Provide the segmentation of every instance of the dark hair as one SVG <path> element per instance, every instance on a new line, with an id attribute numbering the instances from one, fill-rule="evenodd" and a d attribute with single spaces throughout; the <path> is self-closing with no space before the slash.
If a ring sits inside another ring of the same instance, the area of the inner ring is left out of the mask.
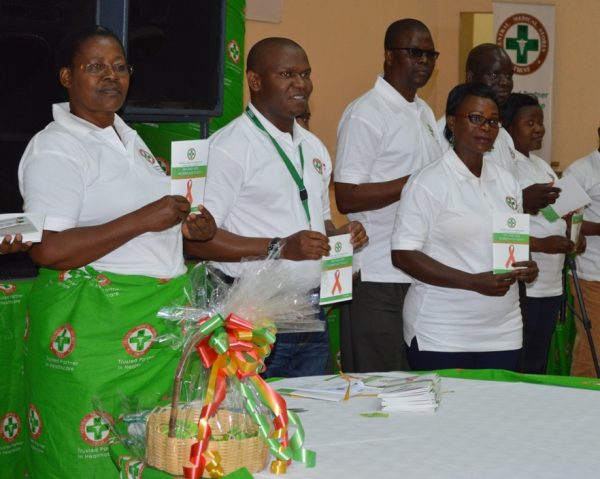
<path id="1" fill-rule="evenodd" d="M 492 99 L 500 112 L 500 107 L 494 91 L 486 85 L 477 83 L 464 83 L 456 86 L 452 89 L 448 95 L 445 113 L 446 117 L 455 115 L 466 97 L 471 96 Z M 446 123 L 444 130 L 444 135 L 447 140 L 450 141 L 452 134 Z"/>
<path id="2" fill-rule="evenodd" d="M 502 125 L 507 129 L 511 125 L 520 109 L 524 107 L 533 106 L 540 107 L 539 101 L 537 97 L 533 95 L 520 93 L 512 93 L 509 97 L 503 109 L 502 116 Z"/>
<path id="3" fill-rule="evenodd" d="M 125 50 L 119 37 L 109 29 L 99 25 L 87 25 L 66 35 L 61 41 L 57 48 L 56 59 L 56 67 L 58 71 L 63 67 L 72 66 L 73 59 L 84 42 L 90 38 L 99 36 L 102 37 L 112 37 L 120 46 L 124 53 Z"/>
<path id="4" fill-rule="evenodd" d="M 466 62 L 466 71 L 474 71 L 480 68 L 480 64 L 481 58 L 490 52 L 494 52 L 500 55 L 507 55 L 504 49 L 496 44 L 490 43 L 484 43 L 476 46 L 469 52 Z"/>
<path id="5" fill-rule="evenodd" d="M 267 56 L 269 56 L 273 47 L 288 47 L 297 48 L 304 51 L 302 47 L 297 43 L 290 39 L 282 37 L 268 37 L 257 42 L 249 51 L 246 63 L 246 71 L 256 71 L 260 69 Z"/>
<path id="6" fill-rule="evenodd" d="M 424 31 L 429 32 L 429 30 L 425 24 L 418 20 L 410 18 L 406 18 L 394 22 L 387 28 L 384 39 L 384 49 L 389 49 L 395 47 L 394 43 L 398 37 L 407 31 Z"/>

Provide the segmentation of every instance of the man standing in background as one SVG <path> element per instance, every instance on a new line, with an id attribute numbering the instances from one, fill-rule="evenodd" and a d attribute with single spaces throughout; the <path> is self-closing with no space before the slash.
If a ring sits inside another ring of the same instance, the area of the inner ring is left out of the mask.
<path id="1" fill-rule="evenodd" d="M 341 213 L 347 214 L 350 219 L 362 222 L 369 236 L 369 244 L 354 257 L 361 274 L 353 289 L 353 299 L 347 307 L 340 325 L 342 370 L 358 372 L 408 370 L 403 335 L 402 312 L 404 298 L 411 281 L 410 277 L 391 264 L 391 238 L 397 206 L 404 186 L 410 175 L 443 154 L 434 115 L 430 107 L 415 94 L 430 80 L 438 56 L 429 29 L 421 22 L 414 19 L 404 19 L 392 23 L 386 31 L 384 43 L 384 75 L 377 78 L 374 87 L 349 105 L 344 112 L 338 128 L 338 142 L 334 175 L 337 206 Z"/>

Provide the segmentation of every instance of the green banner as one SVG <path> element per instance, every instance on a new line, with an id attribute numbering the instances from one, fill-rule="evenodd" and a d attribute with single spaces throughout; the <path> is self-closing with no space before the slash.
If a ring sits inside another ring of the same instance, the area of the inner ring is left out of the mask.
<path id="1" fill-rule="evenodd" d="M 26 404 L 24 396 L 24 388 L 23 365 L 24 346 L 23 339 L 28 333 L 26 310 L 26 304 L 32 285 L 32 281 L 8 281 L 0 284 L 0 363 L 4 372 L 0 381 L 0 477 L 13 478 L 20 478 L 25 476 L 25 446 L 27 426 Z"/>

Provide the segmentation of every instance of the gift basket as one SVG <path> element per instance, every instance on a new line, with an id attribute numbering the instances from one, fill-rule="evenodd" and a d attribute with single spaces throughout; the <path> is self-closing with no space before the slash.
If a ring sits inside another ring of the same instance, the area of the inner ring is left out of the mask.
<path id="1" fill-rule="evenodd" d="M 122 413 L 118 422 L 112 424 L 113 430 L 130 453 L 116 458 L 121 462 L 143 457 L 143 466 L 188 479 L 204 477 L 223 477 L 241 468 L 254 472 L 264 469 L 272 455 L 271 472 L 284 473 L 291 460 L 301 461 L 310 468 L 315 462 L 315 453 L 303 448 L 304 432 L 298 417 L 287 409 L 284 399 L 261 378 L 265 360 L 274 344 L 276 332 L 322 331 L 323 323 L 315 318 L 316 308 L 303 286 L 295 281 L 281 261 L 267 260 L 244 263 L 243 273 L 233 285 L 226 284 L 210 266 L 198 265 L 190 274 L 190 286 L 186 292 L 189 305 L 164 307 L 158 315 L 172 324 L 171 333 L 157 339 L 181 350 L 169 400 L 142 411 L 137 404 L 136 410 Z"/>

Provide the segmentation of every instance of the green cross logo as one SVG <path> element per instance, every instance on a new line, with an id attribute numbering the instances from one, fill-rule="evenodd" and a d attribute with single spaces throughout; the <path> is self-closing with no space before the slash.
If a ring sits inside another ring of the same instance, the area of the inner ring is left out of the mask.
<path id="1" fill-rule="evenodd" d="M 5 441 L 10 443 L 14 441 L 19 434 L 20 428 L 20 423 L 18 417 L 13 413 L 9 413 L 4 416 L 2 423 L 2 436 Z"/>
<path id="2" fill-rule="evenodd" d="M 144 349 L 147 342 L 152 339 L 152 335 L 147 333 L 144 329 L 141 329 L 133 336 L 129 338 L 129 343 L 132 344 L 135 350 L 140 351 Z"/>
<path id="3" fill-rule="evenodd" d="M 88 433 L 88 437 L 93 438 L 94 441 L 98 441 L 102 439 L 105 434 L 109 429 L 108 425 L 106 424 L 100 416 L 96 416 L 92 421 L 92 423 L 86 426 L 86 432 Z"/>
<path id="4" fill-rule="evenodd" d="M 140 357 L 146 354 L 152 345 L 157 335 L 156 329 L 150 324 L 142 324 L 130 330 L 123 339 L 122 344 L 129 355 L 136 357 Z"/>
<path id="5" fill-rule="evenodd" d="M 187 151 L 187 159 L 191 161 L 195 159 L 196 155 L 196 150 L 193 148 L 189 148 Z"/>
<path id="6" fill-rule="evenodd" d="M 58 336 L 54 342 L 54 344 L 56 348 L 59 352 L 63 352 L 65 347 L 71 343 L 71 339 L 67 329 L 65 327 L 60 334 Z"/>
<path id="7" fill-rule="evenodd" d="M 316 171 L 320 174 L 322 174 L 323 168 L 322 162 L 318 159 L 316 158 L 314 159 L 313 160 L 313 165 Z"/>
<path id="8" fill-rule="evenodd" d="M 228 53 L 232 61 L 236 64 L 239 62 L 240 58 L 240 53 L 241 55 L 240 49 L 236 41 L 235 40 L 231 40 L 228 44 Z"/>
<path id="9" fill-rule="evenodd" d="M 513 228 L 516 227 L 517 223 L 515 218 L 511 217 L 507 219 L 507 225 L 509 228 Z"/>
<path id="10" fill-rule="evenodd" d="M 156 160 L 155 159 L 152 154 L 147 151 L 143 149 L 139 149 L 139 152 L 142 157 L 151 164 L 154 164 Z"/>
<path id="11" fill-rule="evenodd" d="M 341 242 L 337 241 L 334 247 L 336 253 L 338 253 L 342 250 L 342 246 Z"/>
<path id="12" fill-rule="evenodd" d="M 109 439 L 109 435 L 110 431 L 109 424 L 97 411 L 93 411 L 85 416 L 80 423 L 80 427 L 79 428 L 82 439 L 88 444 L 94 446 L 98 446 L 106 443 Z"/>
<path id="13" fill-rule="evenodd" d="M 33 438 L 36 439 L 40 436 L 42 427 L 41 421 L 39 415 L 34 405 L 30 405 L 29 411 L 28 422 L 31 433 Z"/>
<path id="14" fill-rule="evenodd" d="M 127 463 L 126 467 L 127 475 L 127 479 L 138 479 L 142 470 L 143 464 L 143 462 L 139 461 L 131 461 Z"/>
<path id="15" fill-rule="evenodd" d="M 63 358 L 69 355 L 73 351 L 76 344 L 75 332 L 69 324 L 65 324 L 57 329 L 54 333 L 51 340 L 50 348 L 53 354 L 59 358 Z"/>
<path id="16" fill-rule="evenodd" d="M 515 198 L 510 196 L 507 196 L 505 199 L 506 203 L 511 209 L 516 210 L 517 210 L 517 202 Z"/>
<path id="17" fill-rule="evenodd" d="M 506 50 L 514 50 L 516 53 L 516 63 L 521 64 L 528 64 L 528 52 L 535 52 L 539 51 L 539 41 L 536 39 L 530 39 L 528 35 L 529 31 L 529 25 L 517 25 L 517 38 L 506 38 Z"/>

